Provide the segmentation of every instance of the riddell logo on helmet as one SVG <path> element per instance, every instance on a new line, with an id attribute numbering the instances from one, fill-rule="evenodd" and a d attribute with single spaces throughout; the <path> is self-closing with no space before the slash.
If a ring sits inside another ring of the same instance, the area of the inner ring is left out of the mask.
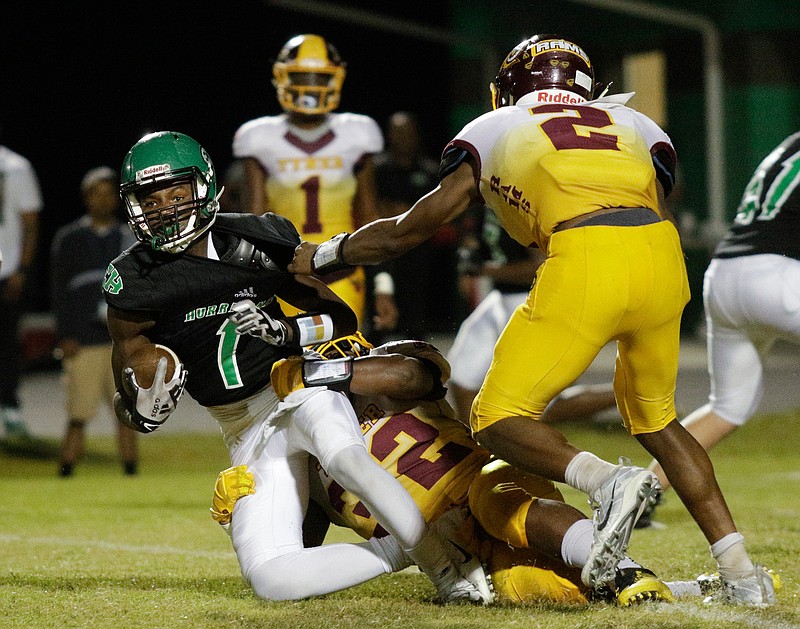
<path id="1" fill-rule="evenodd" d="M 154 165 L 138 171 L 136 173 L 136 178 L 137 182 L 143 179 L 159 175 L 170 172 L 171 168 L 169 164 L 162 164 L 160 165 Z"/>
<path id="2" fill-rule="evenodd" d="M 571 93 L 559 90 L 542 90 L 536 92 L 537 102 L 542 103 L 553 103 L 576 104 L 580 104 L 585 102 L 585 99 Z"/>

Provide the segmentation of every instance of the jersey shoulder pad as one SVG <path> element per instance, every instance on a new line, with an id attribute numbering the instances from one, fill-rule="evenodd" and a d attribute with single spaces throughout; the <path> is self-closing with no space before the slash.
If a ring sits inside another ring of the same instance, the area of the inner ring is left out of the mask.
<path id="1" fill-rule="evenodd" d="M 331 124 L 332 128 L 337 134 L 345 135 L 352 141 L 361 146 L 364 153 L 380 153 L 384 147 L 384 140 L 382 132 L 377 122 L 372 118 L 363 114 L 349 113 L 332 114 Z"/>
<path id="2" fill-rule="evenodd" d="M 235 132 L 233 142 L 233 156 L 237 158 L 252 157 L 257 151 L 262 150 L 276 140 L 282 137 L 286 130 L 286 123 L 283 116 L 264 116 L 249 121 L 240 126 Z"/>
<path id="3" fill-rule="evenodd" d="M 139 311 L 152 311 L 157 310 L 156 298 L 159 293 L 153 283 L 148 279 L 152 271 L 159 263 L 151 252 L 143 245 L 137 244 L 121 254 L 110 263 L 106 270 L 102 286 L 104 296 L 107 304 L 120 310 Z"/>
<path id="4" fill-rule="evenodd" d="M 262 215 L 257 215 L 246 213 L 227 213 L 219 214 L 212 228 L 212 232 L 232 235 L 252 243 L 256 249 L 266 254 L 284 271 L 293 258 L 295 247 L 300 244 L 301 240 L 296 228 L 288 219 L 273 213 L 268 212 Z"/>
<path id="5" fill-rule="evenodd" d="M 506 121 L 518 119 L 519 115 L 518 109 L 511 107 L 504 107 L 499 109 L 482 114 L 465 125 L 456 135 L 453 140 L 461 140 L 473 144 L 480 141 L 484 137 L 488 135 L 496 135 L 500 129 L 506 128 Z"/>
<path id="6" fill-rule="evenodd" d="M 251 236 L 259 239 L 285 243 L 294 246 L 300 243 L 300 236 L 292 222 L 282 216 L 269 212 L 259 215 L 247 213 L 223 213 L 218 214 L 211 231 L 221 231 L 247 238 Z"/>

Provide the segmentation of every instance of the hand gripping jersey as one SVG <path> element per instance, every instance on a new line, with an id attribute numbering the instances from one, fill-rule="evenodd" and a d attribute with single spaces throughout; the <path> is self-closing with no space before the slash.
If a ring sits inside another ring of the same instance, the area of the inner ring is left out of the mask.
<path id="1" fill-rule="evenodd" d="M 299 348 L 270 346 L 254 336 L 237 335 L 227 316 L 232 303 L 249 298 L 274 317 L 283 316 L 274 294 L 292 276 L 285 270 L 300 239 L 292 224 L 277 215 L 268 213 L 262 216 L 247 214 L 219 214 L 211 230 L 211 238 L 220 259 L 215 260 L 184 254 L 170 254 L 154 251 L 145 245 L 137 244 L 119 256 L 109 265 L 103 285 L 107 305 L 121 310 L 147 313 L 156 325 L 145 333 L 152 342 L 166 345 L 179 356 L 188 372 L 186 389 L 197 402 L 204 406 L 222 405 L 245 399 L 268 385 L 271 366 L 278 359 L 300 352 Z M 243 257 L 248 262 L 261 251 L 260 265 L 237 262 Z"/>
<path id="2" fill-rule="evenodd" d="M 761 162 L 747 185 L 731 228 L 716 250 L 715 258 L 727 258 L 763 254 L 776 254 L 800 260 L 800 167 L 800 131 L 788 137 Z"/>
<path id="3" fill-rule="evenodd" d="M 485 201 L 494 211 L 509 234 L 522 245 L 536 244 L 545 252 L 554 227 L 559 223 L 600 209 L 619 207 L 629 208 L 644 207 L 658 211 L 656 168 L 664 170 L 657 175 L 670 180 L 674 177 L 675 155 L 669 137 L 649 118 L 623 105 L 629 96 L 622 95 L 576 104 L 538 102 L 540 97 L 553 98 L 546 93 L 532 92 L 519 100 L 516 105 L 503 107 L 483 115 L 467 125 L 445 149 L 445 153 L 453 147 L 467 149 L 478 165 L 480 190 Z M 660 153 L 665 159 L 653 160 Z"/>
<path id="4" fill-rule="evenodd" d="M 328 131 L 314 142 L 306 142 L 293 132 L 286 115 L 262 117 L 245 123 L 236 132 L 233 144 L 233 155 L 238 158 L 255 158 L 267 172 L 266 188 L 269 201 L 269 210 L 287 218 L 295 225 L 304 240 L 319 243 L 341 232 L 353 232 L 358 226 L 354 222 L 353 201 L 357 184 L 355 176 L 364 157 L 383 150 L 383 137 L 375 120 L 363 115 L 347 113 L 338 114 L 332 113 L 327 116 Z"/>

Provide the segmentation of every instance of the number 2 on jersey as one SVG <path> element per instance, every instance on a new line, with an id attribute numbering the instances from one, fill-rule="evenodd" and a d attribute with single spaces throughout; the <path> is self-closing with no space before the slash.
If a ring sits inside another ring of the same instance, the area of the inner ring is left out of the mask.
<path id="1" fill-rule="evenodd" d="M 371 437 L 370 454 L 381 463 L 391 456 L 395 460 L 397 476 L 404 475 L 428 491 L 451 470 L 466 459 L 473 451 L 465 445 L 450 441 L 443 444 L 436 451 L 431 451 L 431 444 L 435 444 L 440 432 L 435 427 L 408 413 L 400 413 L 390 417 Z M 328 490 L 329 498 L 334 509 L 341 513 L 345 505 L 341 497 L 344 491 L 336 482 L 332 482 Z M 358 501 L 353 510 L 354 514 L 364 517 L 369 517 L 369 513 L 362 503 Z"/>
<path id="2" fill-rule="evenodd" d="M 590 131 L 586 134 L 579 134 L 577 127 L 603 128 L 614 124 L 609 114 L 604 110 L 588 107 L 571 105 L 547 104 L 530 108 L 531 114 L 561 113 L 565 115 L 551 117 L 539 125 L 543 132 L 548 136 L 556 150 L 572 149 L 609 150 L 618 150 L 618 135 Z"/>

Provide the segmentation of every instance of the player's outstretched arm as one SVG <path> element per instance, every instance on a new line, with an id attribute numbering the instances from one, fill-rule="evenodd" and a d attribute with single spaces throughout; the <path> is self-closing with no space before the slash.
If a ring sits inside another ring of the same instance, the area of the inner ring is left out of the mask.
<path id="1" fill-rule="evenodd" d="M 304 357 L 292 357 L 276 362 L 271 371 L 271 381 L 278 398 L 283 399 L 294 391 L 311 386 L 325 386 L 331 389 L 368 397 L 383 396 L 397 400 L 442 399 L 446 390 L 442 383 L 442 368 L 433 361 L 394 353 L 351 358 L 327 359 Z"/>
<path id="2" fill-rule="evenodd" d="M 351 265 L 374 264 L 396 257 L 420 244 L 432 236 L 440 226 L 453 220 L 477 200 L 479 195 L 472 166 L 466 161 L 442 180 L 439 186 L 416 202 L 407 212 L 396 217 L 380 219 L 367 224 L 350 235 L 336 237 L 319 245 L 303 242 L 297 247 L 293 261 L 288 268 L 290 272 L 304 275 L 323 274 Z"/>

